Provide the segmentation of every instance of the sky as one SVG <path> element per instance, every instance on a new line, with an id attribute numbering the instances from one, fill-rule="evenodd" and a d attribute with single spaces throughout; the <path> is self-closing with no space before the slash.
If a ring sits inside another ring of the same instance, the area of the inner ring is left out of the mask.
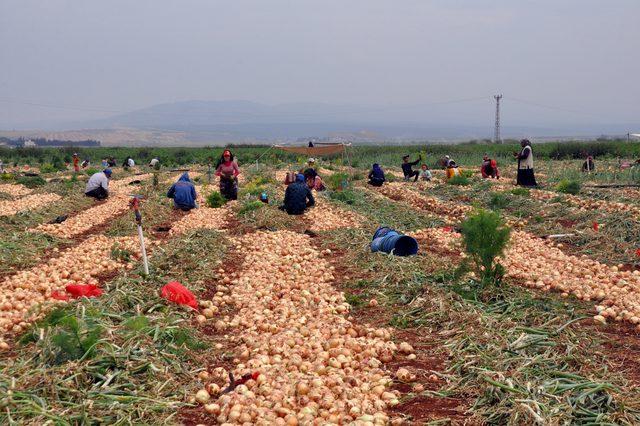
<path id="1" fill-rule="evenodd" d="M 468 124 L 491 121 L 494 113 L 492 94 L 503 93 L 503 121 L 525 125 L 543 125 L 551 123 L 620 123 L 640 121 L 640 0 L 492 0 L 145 0 L 0 0 L 0 129 L 48 121 L 89 119 L 163 103 L 185 100 L 247 100 L 264 103 L 313 102 L 383 108 L 395 116 L 407 110 L 407 119 L 416 120 L 416 111 L 429 111 L 425 121 L 447 121 Z"/>

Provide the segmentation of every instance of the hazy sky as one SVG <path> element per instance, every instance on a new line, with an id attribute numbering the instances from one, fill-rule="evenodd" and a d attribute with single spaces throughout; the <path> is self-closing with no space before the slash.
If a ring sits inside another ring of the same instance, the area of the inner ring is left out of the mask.
<path id="1" fill-rule="evenodd" d="M 413 105 L 486 96 L 486 100 L 448 105 L 446 113 L 480 121 L 492 117 L 491 94 L 504 92 L 505 116 L 524 124 L 543 124 L 547 119 L 577 122 L 637 122 L 640 115 L 640 0 L 494 0 L 387 0 L 173 0 L 0 0 L 0 126 L 6 127 L 26 122 L 93 117 L 98 114 L 86 111 L 43 108 L 16 102 L 125 111 L 165 102 L 193 99 L 216 100 L 243 99 L 273 104 L 287 102 L 322 102 L 384 107 Z M 518 103 L 516 99 L 553 107 L 557 110 Z"/>

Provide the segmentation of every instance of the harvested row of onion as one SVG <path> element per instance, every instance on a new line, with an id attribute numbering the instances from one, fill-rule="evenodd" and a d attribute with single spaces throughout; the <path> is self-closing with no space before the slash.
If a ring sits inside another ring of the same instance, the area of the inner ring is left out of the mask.
<path id="1" fill-rule="evenodd" d="M 316 195 L 316 205 L 305 212 L 303 218 L 310 222 L 310 229 L 314 231 L 325 231 L 340 228 L 358 228 L 365 219 L 357 213 L 344 209 L 338 207 L 324 200 L 323 198 Z"/>
<path id="2" fill-rule="evenodd" d="M 22 271 L 7 277 L 0 282 L 0 335 L 7 333 L 20 333 L 31 323 L 42 317 L 52 303 L 62 303 L 51 299 L 53 291 L 61 291 L 69 284 L 92 284 L 97 285 L 99 276 L 121 268 L 131 269 L 134 265 L 111 257 L 112 248 L 116 246 L 120 249 L 128 251 L 134 259 L 139 258 L 139 240 L 135 237 L 128 237 L 110 238 L 102 236 L 93 236 L 76 246 L 60 252 L 60 255 L 30 269 Z M 8 343 L 3 341 L 0 336 L 1 347 L 8 348 Z"/>
<path id="3" fill-rule="evenodd" d="M 172 184 L 176 182 L 185 172 L 180 172 L 180 173 L 168 178 L 163 181 L 163 183 L 168 184 Z M 197 171 L 188 171 L 189 178 L 192 180 L 202 175 L 202 173 Z"/>
<path id="4" fill-rule="evenodd" d="M 220 423 L 273 425 L 324 424 L 388 424 L 385 408 L 398 404 L 399 392 L 388 389 L 392 380 L 382 369 L 382 364 L 403 353 L 409 355 L 414 349 L 405 342 L 398 346 L 390 340 L 390 331 L 356 325 L 347 318 L 349 307 L 342 294 L 333 288 L 333 268 L 311 244 L 308 236 L 286 231 L 272 233 L 258 232 L 235 239 L 235 249 L 247 254 L 238 275 L 224 276 L 224 269 L 219 271 L 223 276 L 208 309 L 214 312 L 230 306 L 237 312 L 235 318 L 224 317 L 215 321 L 215 328 L 221 333 L 226 332 L 230 342 L 238 347 L 235 374 L 236 378 L 253 373 L 254 377 L 230 393 L 219 396 L 220 389 L 225 386 L 226 373 L 220 368 L 200 373 L 205 385 L 194 397 Z"/>
<path id="5" fill-rule="evenodd" d="M 60 195 L 53 193 L 48 193 L 44 194 L 33 194 L 14 200 L 10 200 L 0 201 L 0 216 L 11 216 L 23 211 L 33 210 L 37 210 L 42 208 L 61 199 Z"/>
<path id="6" fill-rule="evenodd" d="M 621 265 L 609 266 L 584 256 L 573 256 L 563 252 L 561 243 L 548 242 L 523 231 L 513 231 L 509 246 L 500 262 L 505 266 L 507 272 L 506 276 L 523 280 L 525 286 L 547 291 L 559 291 L 564 298 L 571 294 L 581 300 L 599 302 L 595 308 L 598 314 L 593 319 L 605 323 L 607 319 L 630 322 L 640 331 L 640 271 L 622 270 Z M 462 252 L 460 234 L 431 229 L 425 229 L 410 234 L 416 238 L 422 238 L 445 245 L 453 252 Z"/>
<path id="7" fill-rule="evenodd" d="M 201 204 L 199 208 L 194 209 L 185 214 L 182 218 L 173 224 L 169 232 L 170 236 L 178 235 L 194 229 L 215 229 L 222 230 L 227 223 L 230 217 L 232 208 L 236 205 L 237 201 L 232 201 L 219 208 L 213 208 L 207 207 Z"/>
<path id="8" fill-rule="evenodd" d="M 463 219 L 468 212 L 472 210 L 471 206 L 453 204 L 453 202 L 449 203 L 445 203 L 433 197 L 429 197 L 421 194 L 411 189 L 406 187 L 406 184 L 395 182 L 386 183 L 381 187 L 371 187 L 371 189 L 380 193 L 392 199 L 404 201 L 417 208 L 440 215 L 449 223 L 453 223 L 458 222 Z"/>
<path id="9" fill-rule="evenodd" d="M 18 197 L 22 197 L 27 195 L 33 192 L 33 189 L 27 188 L 26 186 L 19 184 L 0 184 L 0 192 L 7 194 L 15 198 Z"/>
<path id="10" fill-rule="evenodd" d="M 640 216 L 640 207 L 627 203 L 612 201 L 600 200 L 591 198 L 587 199 L 573 194 L 563 194 L 555 192 L 542 190 L 532 190 L 531 193 L 532 197 L 538 200 L 545 201 L 559 197 L 565 201 L 583 211 L 604 211 L 610 213 L 628 212 Z"/>

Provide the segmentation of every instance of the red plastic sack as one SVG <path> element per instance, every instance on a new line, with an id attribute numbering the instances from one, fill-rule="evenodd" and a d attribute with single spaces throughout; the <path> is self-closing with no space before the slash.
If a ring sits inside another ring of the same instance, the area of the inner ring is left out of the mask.
<path id="1" fill-rule="evenodd" d="M 53 293 L 52 291 L 51 298 L 53 299 L 63 301 L 67 301 L 70 299 L 68 295 L 65 293 L 58 291 L 54 291 Z"/>
<path id="2" fill-rule="evenodd" d="M 194 295 L 186 288 L 179 283 L 174 281 L 167 284 L 161 290 L 161 296 L 166 299 L 175 303 L 192 307 L 193 309 L 197 309 L 198 305 L 197 301 Z"/>
<path id="3" fill-rule="evenodd" d="M 65 289 L 73 298 L 86 297 L 90 298 L 91 297 L 98 297 L 102 295 L 102 290 L 94 285 L 88 285 L 70 284 L 65 287 Z"/>

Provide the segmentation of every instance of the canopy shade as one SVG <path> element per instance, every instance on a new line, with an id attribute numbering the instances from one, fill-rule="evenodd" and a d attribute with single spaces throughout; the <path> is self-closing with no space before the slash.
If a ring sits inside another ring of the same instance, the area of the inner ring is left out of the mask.
<path id="1" fill-rule="evenodd" d="M 350 146 L 352 144 L 330 144 L 316 143 L 314 147 L 300 146 L 295 146 L 275 145 L 275 147 L 284 151 L 308 156 L 312 157 L 315 156 L 335 154 L 342 153 L 346 153 L 346 146 Z"/>

